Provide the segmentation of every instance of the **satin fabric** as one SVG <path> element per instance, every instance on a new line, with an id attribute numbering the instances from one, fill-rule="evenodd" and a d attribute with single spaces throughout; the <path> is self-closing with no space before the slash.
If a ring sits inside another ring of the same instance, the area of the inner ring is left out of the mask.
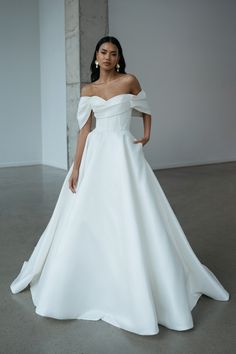
<path id="1" fill-rule="evenodd" d="M 159 332 L 159 324 L 174 330 L 186 330 L 193 327 L 192 311 L 202 293 L 216 300 L 228 301 L 229 294 L 210 270 L 201 263 L 193 251 L 155 175 L 145 158 L 142 143 L 134 144 L 135 138 L 130 131 L 131 118 L 138 112 L 151 113 L 145 92 L 142 89 L 138 95 L 126 94 L 117 95 L 108 100 L 95 96 L 82 96 L 79 101 L 77 117 L 80 130 L 84 125 L 93 109 L 96 120 L 96 127 L 87 136 L 79 172 L 77 190 L 74 195 L 68 188 L 68 182 L 73 166 L 69 170 L 64 182 L 52 216 L 45 230 L 39 239 L 29 259 L 23 263 L 21 270 L 10 286 L 13 294 L 19 293 L 29 285 L 36 314 L 59 319 L 71 319 L 102 320 L 120 328 L 142 335 L 153 335 Z"/>

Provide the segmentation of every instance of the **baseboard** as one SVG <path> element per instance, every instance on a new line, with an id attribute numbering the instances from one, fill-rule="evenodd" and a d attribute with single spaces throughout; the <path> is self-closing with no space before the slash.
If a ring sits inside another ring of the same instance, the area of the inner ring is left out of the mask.
<path id="1" fill-rule="evenodd" d="M 157 170 L 174 168 L 191 167 L 205 165 L 214 164 L 225 163 L 236 162 L 236 158 L 234 157 L 235 158 L 220 160 L 214 160 L 200 161 L 202 160 L 191 162 L 185 162 L 181 163 L 177 162 L 166 164 L 161 164 L 157 166 L 152 167 L 153 170 Z M 60 169 L 66 171 L 67 171 L 67 168 L 61 168 L 63 167 L 57 165 L 51 164 L 42 163 L 42 161 L 37 160 L 35 161 L 24 161 L 16 162 L 0 163 L 0 168 L 9 167 L 26 166 L 43 165 Z"/>
<path id="2" fill-rule="evenodd" d="M 27 166 L 40 165 L 42 164 L 41 160 L 37 160 L 33 161 L 21 161 L 13 162 L 1 163 L 0 161 L 0 168 L 9 167 L 14 167 Z"/>
<path id="3" fill-rule="evenodd" d="M 167 169 L 174 168 L 191 167 L 214 164 L 226 163 L 230 163 L 236 162 L 236 157 L 235 157 L 228 159 L 229 158 L 224 159 L 208 160 L 200 161 L 202 160 L 191 162 L 184 162 L 182 163 L 178 162 L 167 164 L 159 165 L 156 167 L 154 167 L 151 169 L 156 170 Z"/>

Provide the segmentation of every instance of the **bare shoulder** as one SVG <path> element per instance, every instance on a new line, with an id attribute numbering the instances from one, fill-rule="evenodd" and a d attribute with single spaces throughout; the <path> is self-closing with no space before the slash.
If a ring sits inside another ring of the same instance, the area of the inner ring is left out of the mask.
<path id="1" fill-rule="evenodd" d="M 81 89 L 81 96 L 89 96 L 93 95 L 93 88 L 91 83 L 87 84 L 85 84 Z"/>
<path id="2" fill-rule="evenodd" d="M 140 92 L 141 88 L 139 81 L 136 76 L 130 73 L 125 74 L 127 75 L 127 80 L 129 84 L 130 90 L 131 93 L 136 95 L 137 94 Z"/>

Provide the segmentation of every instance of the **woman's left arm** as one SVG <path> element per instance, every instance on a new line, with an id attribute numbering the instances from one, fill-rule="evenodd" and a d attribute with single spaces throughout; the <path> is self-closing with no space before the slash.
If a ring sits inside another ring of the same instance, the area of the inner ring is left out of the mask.
<path id="1" fill-rule="evenodd" d="M 140 143 L 140 142 L 144 145 L 150 140 L 151 130 L 151 123 L 152 119 L 151 115 L 146 113 L 142 113 L 143 119 L 144 134 L 143 138 L 136 140 L 135 143 Z M 139 82 L 137 78 L 133 75 L 130 74 L 130 92 L 135 95 L 136 95 L 141 91 L 141 87 Z"/>
<path id="2" fill-rule="evenodd" d="M 144 146 L 150 139 L 151 129 L 151 116 L 150 114 L 142 113 L 143 117 L 144 136 L 143 139 L 142 139 L 139 141 L 143 143 Z"/>

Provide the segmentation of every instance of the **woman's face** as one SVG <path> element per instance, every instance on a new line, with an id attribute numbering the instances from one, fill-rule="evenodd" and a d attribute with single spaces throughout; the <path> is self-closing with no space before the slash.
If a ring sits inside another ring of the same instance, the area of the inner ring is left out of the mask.
<path id="1" fill-rule="evenodd" d="M 119 60 L 118 48 L 114 44 L 109 42 L 106 42 L 102 44 L 97 52 L 96 58 L 98 62 L 99 66 L 105 70 L 109 70 L 114 69 Z"/>

